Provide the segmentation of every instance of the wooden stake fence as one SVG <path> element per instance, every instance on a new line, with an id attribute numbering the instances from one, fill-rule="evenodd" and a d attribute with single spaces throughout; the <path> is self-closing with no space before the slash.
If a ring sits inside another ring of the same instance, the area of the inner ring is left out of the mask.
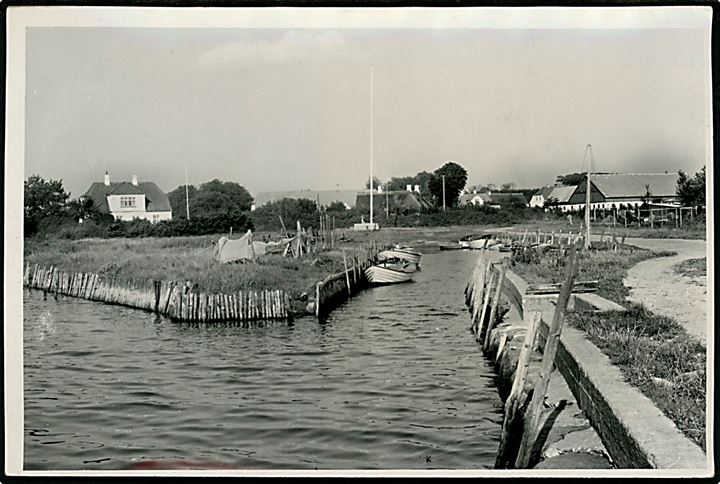
<path id="1" fill-rule="evenodd" d="M 211 294 L 194 291 L 190 283 L 179 284 L 174 281 L 142 280 L 122 280 L 97 274 L 59 272 L 53 265 L 49 268 L 41 268 L 36 264 L 32 268 L 26 263 L 23 279 L 24 285 L 29 288 L 42 290 L 45 294 L 51 293 L 97 301 L 150 311 L 178 321 L 205 322 L 269 320 L 284 320 L 292 318 L 289 297 L 285 291 L 275 290 L 240 291 L 227 294 Z"/>

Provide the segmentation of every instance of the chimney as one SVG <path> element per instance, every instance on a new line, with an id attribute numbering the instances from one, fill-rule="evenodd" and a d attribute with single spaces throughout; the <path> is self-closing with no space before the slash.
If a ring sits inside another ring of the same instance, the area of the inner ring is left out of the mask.
<path id="1" fill-rule="evenodd" d="M 132 185 L 137 186 L 138 184 L 137 175 L 132 175 Z"/>
<path id="2" fill-rule="evenodd" d="M 407 191 L 411 192 L 412 190 L 412 185 L 408 184 L 406 186 L 406 191 Z"/>
<path id="3" fill-rule="evenodd" d="M 420 186 L 416 184 L 415 186 L 414 184 L 414 192 L 419 193 L 420 193 Z"/>
<path id="4" fill-rule="evenodd" d="M 110 178 L 108 173 L 107 170 L 104 176 L 104 185 L 109 186 L 110 184 Z"/>

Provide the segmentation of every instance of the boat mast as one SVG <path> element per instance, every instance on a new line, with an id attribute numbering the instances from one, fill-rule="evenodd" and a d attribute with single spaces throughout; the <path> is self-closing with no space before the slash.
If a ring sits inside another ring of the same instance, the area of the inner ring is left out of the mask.
<path id="1" fill-rule="evenodd" d="M 590 239 L 591 235 L 590 222 L 590 208 L 591 198 L 590 194 L 591 190 L 591 186 L 590 175 L 592 159 L 592 148 L 589 143 L 586 148 L 586 159 L 589 152 L 590 157 L 587 160 L 588 164 L 587 165 L 586 190 L 586 207 L 585 218 L 586 232 L 584 244 L 585 249 L 590 249 Z"/>
<path id="2" fill-rule="evenodd" d="M 373 89 L 374 67 L 375 66 L 371 65 L 370 76 L 370 219 L 371 231 L 373 228 L 373 200 L 374 196 L 373 179 Z"/>

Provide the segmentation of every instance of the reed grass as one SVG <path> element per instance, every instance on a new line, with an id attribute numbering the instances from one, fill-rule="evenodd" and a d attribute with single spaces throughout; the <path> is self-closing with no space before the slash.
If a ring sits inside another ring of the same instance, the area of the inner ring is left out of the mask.
<path id="1" fill-rule="evenodd" d="M 306 255 L 298 259 L 274 254 L 266 255 L 254 262 L 221 264 L 213 259 L 214 243 L 219 236 L 194 236 L 190 237 L 128 239 L 38 240 L 25 240 L 25 262 L 47 267 L 54 266 L 61 270 L 72 272 L 99 273 L 121 279 L 190 281 L 198 286 L 198 290 L 209 292 L 228 292 L 251 289 L 285 289 L 292 298 L 297 298 L 304 292 L 311 293 L 315 283 L 330 274 L 344 270 L 342 250 L 326 251 Z M 364 258 L 364 250 L 357 245 L 348 245 L 347 254 Z"/>

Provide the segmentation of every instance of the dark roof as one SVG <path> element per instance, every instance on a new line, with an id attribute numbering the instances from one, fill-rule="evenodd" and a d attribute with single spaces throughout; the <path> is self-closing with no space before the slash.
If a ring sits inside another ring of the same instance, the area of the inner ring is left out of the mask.
<path id="1" fill-rule="evenodd" d="M 618 173 L 614 174 L 591 174 L 591 182 L 608 198 L 619 198 L 640 197 L 646 194 L 646 186 L 647 184 L 653 197 L 672 197 L 676 196 L 676 188 L 678 177 L 678 173 L 648 174 L 627 174 Z"/>
<path id="2" fill-rule="evenodd" d="M 534 195 L 541 196 L 546 199 L 549 198 L 550 195 L 555 187 L 553 186 L 545 186 L 534 193 Z"/>
<path id="3" fill-rule="evenodd" d="M 490 196 L 491 200 L 490 203 L 507 202 L 515 200 L 523 203 L 527 204 L 527 200 L 524 194 L 520 192 L 490 192 Z"/>
<path id="4" fill-rule="evenodd" d="M 111 182 L 108 186 L 101 182 L 94 182 L 82 196 L 93 199 L 95 204 L 101 212 L 109 213 L 109 208 L 107 204 L 107 195 L 135 195 L 144 194 L 146 198 L 146 211 L 150 212 L 171 211 L 169 200 L 166 193 L 159 188 L 154 182 L 139 182 L 137 186 L 129 182 Z"/>
<path id="5" fill-rule="evenodd" d="M 387 201 L 391 209 L 398 208 L 412 210 L 414 209 L 419 210 L 430 206 L 430 203 L 419 193 L 403 190 L 394 191 L 374 192 L 373 199 L 374 208 L 384 208 Z M 355 208 L 361 211 L 365 210 L 369 210 L 369 189 L 362 192 L 358 192 L 356 198 Z"/>

